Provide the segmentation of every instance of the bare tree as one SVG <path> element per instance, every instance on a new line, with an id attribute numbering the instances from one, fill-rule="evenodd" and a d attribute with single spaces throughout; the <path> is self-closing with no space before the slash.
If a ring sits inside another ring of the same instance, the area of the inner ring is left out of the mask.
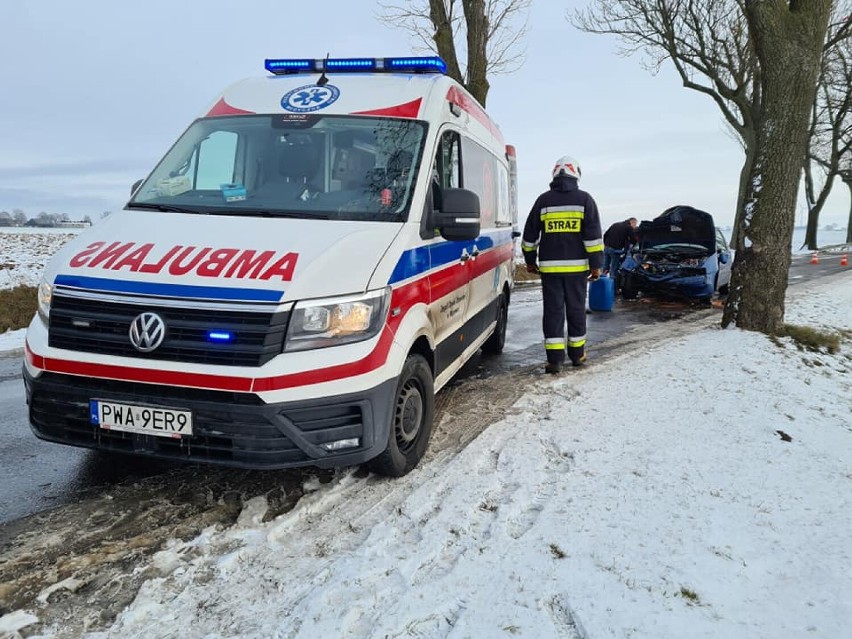
<path id="1" fill-rule="evenodd" d="M 523 61 L 523 51 L 520 44 L 526 32 L 526 15 L 532 0 L 405 0 L 397 4 L 379 3 L 382 10 L 379 19 L 392 28 L 402 28 L 411 33 L 419 50 L 437 53 L 447 64 L 447 73 L 464 86 L 484 107 L 490 86 L 489 77 L 495 74 L 510 73 L 518 69 Z"/>
<path id="2" fill-rule="evenodd" d="M 587 9 L 577 11 L 569 18 L 577 28 L 590 33 L 617 35 L 622 43 L 621 52 L 626 55 L 643 53 L 645 66 L 655 74 L 667 60 L 671 62 L 685 87 L 708 96 L 713 100 L 744 150 L 745 158 L 740 177 L 736 212 L 740 211 L 747 192 L 747 183 L 756 154 L 756 132 L 761 100 L 761 86 L 757 62 L 749 36 L 742 0 L 595 0 Z M 737 231 L 739 225 L 735 223 L 732 241 L 735 248 L 742 248 L 742 239 Z"/>
<path id="3" fill-rule="evenodd" d="M 846 243 L 852 243 L 852 158 L 849 158 L 846 162 L 844 167 L 840 170 L 839 175 L 848 188 L 850 193 L 850 209 L 847 224 L 847 228 Z"/>
<path id="4" fill-rule="evenodd" d="M 736 253 L 729 296 L 723 315 L 723 327 L 734 321 L 740 328 L 776 335 L 783 329 L 786 291 L 791 257 L 790 247 L 795 217 L 795 207 L 802 170 L 802 160 L 807 152 L 810 114 L 813 108 L 832 4 L 831 0 L 745 0 L 744 6 L 750 35 L 759 64 L 761 102 L 756 131 L 755 158 L 747 185 L 748 190 L 741 220 L 740 230 L 748 244 Z"/>
<path id="5" fill-rule="evenodd" d="M 849 36 L 851 16 L 842 17 L 827 39 L 831 0 L 718 0 L 594 0 L 590 8 L 575 12 L 572 22 L 584 31 L 619 35 L 626 53 L 644 52 L 653 71 L 670 59 L 686 87 L 711 96 L 742 144 L 746 155 L 740 178 L 733 243 L 737 250 L 731 291 L 722 324 L 734 321 L 742 328 L 774 333 L 782 327 L 796 197 L 807 147 L 810 115 L 814 102 L 822 52 Z M 802 97 L 809 97 L 804 118 L 799 119 Z"/>
<path id="6" fill-rule="evenodd" d="M 836 38 L 836 32 L 848 23 L 840 19 L 832 22 L 829 26 L 828 42 L 834 43 L 824 53 L 817 96 L 812 113 L 808 155 L 804 164 L 805 186 L 805 196 L 808 212 L 806 235 L 803 245 L 812 250 L 818 249 L 818 224 L 819 216 L 831 191 L 835 176 L 840 176 L 843 162 L 852 159 L 852 42 L 847 38 Z M 850 2 L 835 3 L 835 15 L 850 15 Z"/>

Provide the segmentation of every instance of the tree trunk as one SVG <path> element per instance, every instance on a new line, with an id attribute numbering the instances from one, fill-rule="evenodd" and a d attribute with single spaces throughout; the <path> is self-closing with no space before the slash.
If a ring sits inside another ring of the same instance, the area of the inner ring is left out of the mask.
<path id="1" fill-rule="evenodd" d="M 807 150 L 810 116 L 815 96 L 822 52 L 831 4 L 831 0 L 793 0 L 789 3 L 776 0 L 746 0 L 745 7 L 751 36 L 761 68 L 762 101 L 757 129 L 755 160 L 747 186 L 747 196 L 742 214 L 744 234 L 742 249 L 736 252 L 729 298 L 723 317 L 723 327 L 734 321 L 739 328 L 773 334 L 780 332 L 783 327 L 795 210 L 803 159 Z"/>
<path id="2" fill-rule="evenodd" d="M 430 14 L 430 19 L 435 31 L 432 38 L 435 43 L 437 54 L 447 63 L 447 74 L 461 84 L 465 84 L 459 65 L 453 38 L 453 30 L 451 17 L 447 13 L 444 0 L 429 0 Z"/>
<path id="3" fill-rule="evenodd" d="M 847 224 L 847 228 L 846 243 L 852 243 L 852 201 L 850 201 L 850 210 L 848 219 Z M 846 184 L 850 191 L 850 200 L 852 200 L 852 175 L 845 176 L 844 174 L 843 179 L 844 183 Z"/>
<path id="4" fill-rule="evenodd" d="M 811 208 L 808 213 L 805 238 L 803 246 L 812 251 L 818 250 L 818 226 L 819 212 Z"/>
<path id="5" fill-rule="evenodd" d="M 745 203 L 748 192 L 748 186 L 751 176 L 755 159 L 756 146 L 753 131 L 745 130 L 742 138 L 745 154 L 745 159 L 741 169 L 736 206 L 736 211 L 731 240 L 731 244 L 734 249 L 738 251 L 744 249 L 744 225 L 743 216 L 745 208 Z"/>
<path id="6" fill-rule="evenodd" d="M 808 208 L 808 212 L 806 234 L 803 246 L 811 250 L 818 250 L 818 227 L 819 217 L 830 194 L 834 177 L 834 173 L 830 172 L 826 177 L 826 181 L 821 189 L 818 197 L 814 198 L 814 188 L 813 179 L 810 172 L 810 164 L 805 165 L 807 195 L 806 200 Z"/>
<path id="7" fill-rule="evenodd" d="M 467 81 L 465 85 L 468 90 L 484 108 L 490 85 L 487 76 L 487 48 L 489 27 L 488 16 L 486 15 L 485 4 L 482 0 L 462 0 L 467 32 Z"/>

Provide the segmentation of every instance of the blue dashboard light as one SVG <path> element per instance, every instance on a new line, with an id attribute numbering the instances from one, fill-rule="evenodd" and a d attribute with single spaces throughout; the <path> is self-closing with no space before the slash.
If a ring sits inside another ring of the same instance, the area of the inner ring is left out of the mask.
<path id="1" fill-rule="evenodd" d="M 216 330 L 212 330 L 207 332 L 207 339 L 212 342 L 227 343 L 234 341 L 234 333 L 227 331 Z"/>

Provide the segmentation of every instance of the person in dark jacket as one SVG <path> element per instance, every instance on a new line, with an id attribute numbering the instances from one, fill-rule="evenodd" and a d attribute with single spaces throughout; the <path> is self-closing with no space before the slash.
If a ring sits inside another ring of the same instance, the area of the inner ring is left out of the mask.
<path id="1" fill-rule="evenodd" d="M 538 197 L 532 207 L 525 225 L 522 241 L 522 249 L 528 271 L 541 274 L 543 302 L 543 328 L 547 361 L 545 371 L 552 374 L 560 373 L 567 354 L 574 366 L 579 366 L 585 361 L 587 280 L 595 280 L 600 276 L 603 258 L 603 244 L 599 214 L 596 203 L 590 194 L 577 188 L 581 172 L 579 164 L 572 157 L 564 156 L 554 166 L 549 190 Z M 567 345 L 565 335 L 566 316 L 568 332 Z"/>
<path id="2" fill-rule="evenodd" d="M 621 264 L 630 246 L 636 243 L 636 228 L 638 224 L 637 218 L 632 217 L 626 220 L 612 224 L 603 235 L 604 247 L 604 260 L 603 271 L 608 274 L 611 278 L 615 279 Z"/>

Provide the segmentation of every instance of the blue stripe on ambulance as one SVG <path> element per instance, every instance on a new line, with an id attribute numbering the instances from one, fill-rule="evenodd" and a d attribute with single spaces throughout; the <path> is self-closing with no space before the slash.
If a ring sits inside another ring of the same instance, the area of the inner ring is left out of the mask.
<path id="1" fill-rule="evenodd" d="M 463 248 L 470 253 L 474 252 L 472 247 L 476 246 L 480 252 L 510 243 L 512 239 L 512 231 L 508 230 L 495 233 L 491 235 L 483 235 L 475 240 L 467 241 L 442 242 L 407 250 L 401 255 L 388 282 L 392 284 L 412 278 L 434 269 L 458 262 Z"/>
<path id="2" fill-rule="evenodd" d="M 94 290 L 107 292 L 165 297 L 173 297 L 189 299 L 220 300 L 251 302 L 279 302 L 283 296 L 283 291 L 260 289 L 234 288 L 144 282 L 64 275 L 58 275 L 53 285 L 88 290 Z"/>

